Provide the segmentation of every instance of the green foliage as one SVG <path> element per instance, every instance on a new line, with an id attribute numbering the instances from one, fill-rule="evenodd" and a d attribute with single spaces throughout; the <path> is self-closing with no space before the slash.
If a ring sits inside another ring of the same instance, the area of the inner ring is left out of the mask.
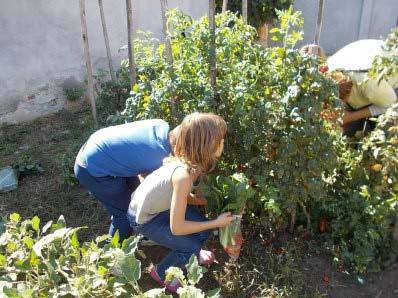
<path id="1" fill-rule="evenodd" d="M 254 189 L 250 187 L 248 179 L 241 173 L 236 173 L 229 177 L 219 176 L 209 176 L 203 190 L 206 197 L 210 199 L 207 204 L 206 208 L 209 213 L 216 214 L 227 211 L 233 212 L 236 214 L 241 214 L 246 206 L 246 201 L 254 197 L 255 193 Z"/>
<path id="2" fill-rule="evenodd" d="M 40 164 L 36 162 L 32 161 L 32 159 L 28 156 L 24 156 L 24 157 L 15 164 L 14 164 L 13 168 L 17 171 L 18 175 L 23 176 L 34 174 L 35 175 L 43 172 L 44 171 Z"/>
<path id="3" fill-rule="evenodd" d="M 301 11 L 293 11 L 292 6 L 287 10 L 276 10 L 280 24 L 280 28 L 277 27 L 270 30 L 270 33 L 273 34 L 272 40 L 282 42 L 284 49 L 293 48 L 295 44 L 303 38 L 302 26 L 304 25 L 304 20 L 301 16 Z"/>
<path id="4" fill-rule="evenodd" d="M 51 296 L 100 297 L 114 296 L 119 297 L 126 297 L 130 294 L 140 294 L 138 283 L 140 268 L 140 263 L 134 256 L 139 238 L 129 238 L 130 244 L 124 248 L 114 248 L 109 244 L 99 246 L 101 238 L 91 242 L 80 244 L 78 240 L 77 233 L 80 228 L 67 228 L 62 217 L 55 223 L 49 222 L 40 228 L 40 219 L 36 217 L 30 220 L 22 221 L 18 214 L 11 214 L 9 220 L 5 224 L 5 230 L 1 232 L 0 241 L 0 286 L 6 297 L 47 297 Z M 122 264 L 122 270 L 120 275 L 115 275 L 118 264 Z"/>
<path id="5" fill-rule="evenodd" d="M 336 165 L 336 155 L 333 148 L 338 141 L 339 135 L 331 132 L 331 126 L 319 117 L 324 104 L 334 105 L 337 89 L 333 82 L 318 72 L 318 58 L 308 55 L 303 56 L 297 51 L 280 47 L 264 49 L 255 42 L 256 31 L 231 13 L 216 16 L 217 78 L 217 95 L 214 101 L 208 77 L 209 61 L 208 49 L 210 40 L 207 17 L 195 22 L 175 9 L 169 13 L 169 22 L 174 29 L 172 37 L 173 56 L 174 60 L 173 78 L 167 69 L 163 67 L 166 63 L 161 55 L 151 60 L 149 68 L 157 68 L 158 72 L 156 77 L 141 77 L 133 89 L 133 95 L 126 101 L 126 108 L 123 113 L 127 120 L 151 118 L 162 118 L 174 123 L 181 120 L 183 116 L 194 111 L 211 111 L 223 116 L 228 124 L 228 134 L 226 144 L 223 170 L 227 175 L 239 168 L 244 168 L 249 177 L 255 176 L 262 194 L 261 204 L 266 204 L 271 195 L 268 190 L 277 189 L 281 208 L 291 212 L 295 210 L 297 202 L 303 205 L 311 199 L 319 200 L 325 197 L 324 189 L 331 183 Z M 300 15 L 290 10 L 279 14 L 283 20 L 279 32 L 285 41 L 283 46 L 291 47 L 297 38 L 292 38 L 292 28 L 302 24 Z M 175 114 L 171 113 L 171 97 L 176 103 Z"/>
<path id="6" fill-rule="evenodd" d="M 341 170 L 345 174 L 340 176 L 336 183 L 334 193 L 332 193 L 319 205 L 314 206 L 314 216 L 320 218 L 326 218 L 328 223 L 326 234 L 322 235 L 328 247 L 334 256 L 334 261 L 336 265 L 348 268 L 358 272 L 377 271 L 397 259 L 398 238 L 394 240 L 393 231 L 398 229 L 398 159 L 398 105 L 395 105 L 380 117 L 376 128 L 360 145 L 358 151 L 345 149 L 341 157 Z"/>
<path id="7" fill-rule="evenodd" d="M 76 186 L 80 183 L 79 182 L 75 176 L 73 167 L 74 165 L 74 158 L 76 158 L 72 156 L 67 154 L 63 154 L 61 157 L 60 163 L 61 169 L 61 174 L 64 180 L 64 183 L 69 186 Z"/>
<path id="8" fill-rule="evenodd" d="M 385 42 L 384 50 L 385 52 L 383 56 L 378 56 L 374 59 L 372 67 L 370 71 L 370 75 L 376 78 L 380 81 L 384 79 L 388 80 L 389 79 L 398 77 L 398 28 L 394 28 L 389 35 Z"/>
<path id="9" fill-rule="evenodd" d="M 96 83 L 99 90 L 97 100 L 97 106 L 102 122 L 106 122 L 112 124 L 116 124 L 122 122 L 122 119 L 119 117 L 115 117 L 116 114 L 124 109 L 125 99 L 129 96 L 130 88 L 129 83 L 129 79 L 126 73 L 127 71 L 126 67 L 122 67 L 118 74 L 118 80 L 114 82 L 108 79 L 107 73 L 103 71 L 99 71 L 95 76 Z"/>
<path id="10" fill-rule="evenodd" d="M 309 228 L 316 226 L 322 217 L 328 218 L 328 229 L 321 235 L 340 264 L 358 271 L 378 269 L 387 256 L 385 252 L 393 247 L 391 227 L 395 220 L 396 195 L 388 189 L 394 189 L 396 172 L 392 171 L 390 175 L 370 173 L 368 164 L 362 162 L 369 154 L 365 142 L 359 154 L 349 148 L 339 129 L 324 117 L 325 106 L 332 111 L 339 104 L 336 85 L 318 70 L 319 59 L 312 55 L 303 55 L 292 49 L 295 42 L 301 38 L 301 27 L 303 23 L 299 13 L 290 10 L 279 13 L 281 28 L 272 30 L 276 39 L 282 41 L 282 47 L 264 48 L 256 44 L 256 33 L 253 27 L 244 24 L 241 19 L 230 13 L 216 16 L 217 92 L 214 97 L 209 78 L 209 48 L 210 36 L 207 17 L 195 21 L 176 10 L 170 11 L 169 16 L 174 64 L 171 72 L 162 54 L 164 45 L 158 47 L 145 43 L 145 50 L 137 48 L 138 55 L 142 57 L 149 53 L 156 53 L 136 64 L 141 73 L 122 114 L 128 121 L 151 118 L 161 118 L 175 124 L 182 120 L 183 116 L 194 111 L 213 112 L 224 117 L 228 124 L 228 128 L 223 159 L 220 165 L 220 178 L 210 177 L 209 210 L 221 212 L 229 202 L 225 202 L 229 190 L 235 187 L 228 176 L 237 171 L 244 172 L 255 192 L 253 200 L 248 201 L 249 214 L 265 217 L 278 226 L 287 226 L 283 223 L 289 215 L 292 232 L 296 220 L 306 219 Z M 386 146 L 379 150 L 381 160 L 373 163 L 382 165 L 393 162 L 397 155 L 390 147 Z"/>
<path id="11" fill-rule="evenodd" d="M 177 290 L 180 298 L 202 298 L 207 297 L 209 298 L 214 297 L 219 297 L 219 293 L 220 289 L 216 289 L 209 291 L 206 295 L 202 290 L 195 287 L 195 286 L 200 280 L 203 276 L 203 274 L 207 272 L 206 268 L 199 266 L 199 264 L 196 256 L 192 255 L 189 260 L 189 263 L 185 266 L 187 270 L 187 277 L 186 279 L 183 272 L 180 268 L 172 267 L 166 270 L 166 281 L 170 281 L 176 278 L 178 279 L 182 286 L 182 287 Z"/>
<path id="12" fill-rule="evenodd" d="M 248 23 L 253 26 L 257 28 L 265 23 L 271 24 L 278 18 L 276 10 L 284 10 L 289 8 L 293 4 L 294 0 L 249 0 L 248 3 Z M 241 15 L 242 7 L 242 0 L 229 0 L 227 9 L 233 12 L 237 12 Z M 217 12 L 221 12 L 222 8 L 222 0 L 216 0 L 216 8 Z"/>
<path id="13" fill-rule="evenodd" d="M 81 85 L 77 85 L 75 86 L 69 86 L 64 88 L 63 91 L 65 96 L 67 100 L 72 101 L 76 101 L 80 99 L 84 94 L 85 92 L 85 88 Z"/>
<path id="14" fill-rule="evenodd" d="M 120 245 L 117 234 L 109 243 L 103 243 L 109 236 L 99 236 L 95 241 L 87 242 L 80 244 L 77 233 L 81 228 L 68 228 L 62 215 L 55 224 L 51 221 L 42 226 L 40 224 L 40 219 L 36 216 L 29 220 L 22 220 L 19 214 L 13 212 L 8 219 L 0 222 L 0 290 L 4 297 L 140 297 L 172 297 L 165 294 L 163 289 L 154 289 L 143 293 L 138 283 L 141 277 L 141 263 L 135 256 L 138 247 L 139 237 L 131 237 L 125 240 Z M 179 277 L 183 286 L 179 291 L 179 297 L 205 297 L 203 292 L 195 286 L 207 270 L 199 265 L 196 257 L 192 256 L 186 267 L 188 274 L 186 279 L 180 268 L 169 268 L 167 278 Z M 206 297 L 218 297 L 216 289 Z"/>

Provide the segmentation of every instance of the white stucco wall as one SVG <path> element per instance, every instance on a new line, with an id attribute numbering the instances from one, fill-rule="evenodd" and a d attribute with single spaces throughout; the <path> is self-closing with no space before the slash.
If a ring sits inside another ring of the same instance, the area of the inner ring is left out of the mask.
<path id="1" fill-rule="evenodd" d="M 81 37 L 79 6 L 79 0 L 1 0 L 0 23 L 0 122 L 13 122 L 35 118 L 43 107 L 50 112 L 61 108 L 63 104 L 63 92 L 61 87 L 65 80 L 83 80 L 85 73 L 84 53 Z M 115 67 L 119 65 L 121 58 L 126 56 L 125 52 L 117 53 L 120 47 L 127 44 L 125 0 L 103 0 L 105 14 L 113 59 Z M 97 0 L 86 0 L 86 9 L 90 47 L 94 68 L 106 68 L 106 55 Z M 161 37 L 162 27 L 159 0 L 132 0 L 133 6 L 133 19 L 135 29 L 152 31 L 157 37 Z M 169 7 L 178 7 L 195 18 L 199 17 L 207 13 L 208 7 L 208 0 L 168 0 Z"/>
<path id="2" fill-rule="evenodd" d="M 323 24 L 321 33 L 320 44 L 329 55 L 345 45 L 359 39 L 376 38 L 374 39 L 385 38 L 392 28 L 398 25 L 398 0 L 324 0 Z M 296 0 L 294 8 L 301 11 L 305 20 L 304 29 L 304 40 L 299 43 L 299 46 L 310 43 L 313 43 L 314 39 L 319 0 Z"/>

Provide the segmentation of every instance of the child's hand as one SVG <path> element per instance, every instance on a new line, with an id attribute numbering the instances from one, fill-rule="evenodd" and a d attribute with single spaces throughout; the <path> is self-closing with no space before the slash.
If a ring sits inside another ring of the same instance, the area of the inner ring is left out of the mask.
<path id="1" fill-rule="evenodd" d="M 219 215 L 216 220 L 218 228 L 219 227 L 224 227 L 229 225 L 235 218 L 231 213 L 232 212 L 226 212 Z"/>

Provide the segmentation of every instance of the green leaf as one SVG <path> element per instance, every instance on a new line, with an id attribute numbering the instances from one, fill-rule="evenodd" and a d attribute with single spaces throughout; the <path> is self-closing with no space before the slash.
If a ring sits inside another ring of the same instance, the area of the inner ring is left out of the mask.
<path id="1" fill-rule="evenodd" d="M 177 292 L 180 298 L 205 298 L 205 296 L 202 290 L 195 287 L 196 286 L 189 285 L 187 286 L 185 286 L 178 289 Z"/>
<path id="2" fill-rule="evenodd" d="M 207 298 L 216 298 L 220 297 L 220 295 L 221 289 L 219 288 L 215 288 L 217 289 L 213 289 L 207 292 L 206 295 Z"/>
<path id="3" fill-rule="evenodd" d="M 102 235 L 97 237 L 96 236 L 95 243 L 96 243 L 98 244 L 105 241 L 109 239 L 111 237 L 108 235 Z"/>
<path id="4" fill-rule="evenodd" d="M 183 285 L 185 283 L 185 279 L 183 271 L 182 272 L 181 268 L 175 267 L 171 267 L 166 270 L 166 272 L 165 281 L 169 282 L 173 280 L 173 278 L 177 278 Z"/>
<path id="5" fill-rule="evenodd" d="M 66 226 L 66 222 L 65 219 L 63 215 L 59 215 L 61 216 L 59 217 L 56 224 L 58 229 L 63 228 L 67 227 Z"/>
<path id="6" fill-rule="evenodd" d="M 7 263 L 7 260 L 5 256 L 1 254 L 0 255 L 0 267 L 5 267 Z"/>
<path id="7" fill-rule="evenodd" d="M 34 244 L 34 242 L 32 238 L 28 237 L 24 239 L 23 242 L 26 246 L 28 249 L 32 249 L 32 248 Z"/>
<path id="8" fill-rule="evenodd" d="M 3 288 L 3 292 L 6 296 L 4 297 L 13 298 L 21 298 L 21 297 L 18 292 L 17 289 L 13 288 Z"/>
<path id="9" fill-rule="evenodd" d="M 137 282 L 140 279 L 141 275 L 141 263 L 135 257 L 127 254 L 120 264 L 120 267 L 122 271 L 124 277 L 129 281 Z"/>
<path id="10" fill-rule="evenodd" d="M 52 225 L 52 220 L 48 222 L 43 226 L 42 230 L 42 234 L 46 233 L 48 230 Z"/>
<path id="11" fill-rule="evenodd" d="M 39 265 L 40 264 L 40 260 L 37 256 L 33 250 L 30 255 L 30 265 L 34 267 Z"/>
<path id="12" fill-rule="evenodd" d="M 21 218 L 19 214 L 17 213 L 12 213 L 10 216 L 10 220 L 15 223 L 18 223 L 19 222 Z"/>
<path id="13" fill-rule="evenodd" d="M 80 245 L 77 235 L 77 234 L 75 231 L 72 235 L 70 242 L 73 248 L 78 249 L 79 249 Z"/>
<path id="14" fill-rule="evenodd" d="M 103 266 L 99 266 L 97 271 L 100 276 L 103 276 L 107 274 L 108 270 L 107 268 Z"/>
<path id="15" fill-rule="evenodd" d="M 44 247 L 53 242 L 66 236 L 69 232 L 77 230 L 78 229 L 64 228 L 60 228 L 52 233 L 47 235 L 43 237 L 37 242 L 33 245 L 33 250 L 36 254 L 36 255 L 40 257 L 41 255 L 41 251 Z"/>
<path id="16" fill-rule="evenodd" d="M 120 246 L 119 242 L 120 240 L 119 231 L 117 230 L 113 236 L 110 243 L 111 243 L 111 246 L 115 248 L 119 248 Z"/>
<path id="17" fill-rule="evenodd" d="M 172 296 L 165 293 L 165 289 L 163 287 L 162 289 L 156 288 L 157 289 L 152 289 L 144 293 L 144 297 L 147 298 L 172 298 Z"/>
<path id="18" fill-rule="evenodd" d="M 21 260 L 21 259 L 16 261 L 15 263 L 15 267 L 19 270 L 24 271 L 30 271 L 32 269 L 31 266 L 30 262 L 30 258 L 26 258 L 28 259 Z"/>
<path id="19" fill-rule="evenodd" d="M 188 264 L 186 266 L 187 271 L 187 275 L 189 283 L 194 285 L 198 283 L 203 276 L 203 274 L 207 272 L 207 269 L 203 267 L 199 266 L 197 258 L 195 255 L 192 255 L 189 260 Z"/>
<path id="20" fill-rule="evenodd" d="M 32 228 L 37 232 L 39 231 L 40 225 L 40 218 L 38 216 L 34 216 L 31 221 Z"/>
<path id="21" fill-rule="evenodd" d="M 138 244 L 141 238 L 142 237 L 136 236 L 132 236 L 127 239 L 123 240 L 122 247 L 121 247 L 123 251 L 127 254 L 134 254 L 138 248 Z"/>

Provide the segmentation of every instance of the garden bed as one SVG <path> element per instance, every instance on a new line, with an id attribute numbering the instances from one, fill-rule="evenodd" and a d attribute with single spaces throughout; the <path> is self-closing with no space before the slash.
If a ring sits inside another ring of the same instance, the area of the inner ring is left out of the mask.
<path id="1" fill-rule="evenodd" d="M 398 297 L 398 265 L 396 264 L 379 273 L 358 276 L 344 272 L 339 272 L 330 265 L 330 257 L 321 247 L 316 239 L 312 239 L 304 232 L 297 231 L 293 234 L 283 232 L 273 239 L 261 223 L 251 224 L 245 221 L 243 250 L 240 257 L 236 263 L 228 263 L 228 258 L 219 243 L 218 238 L 212 238 L 206 246 L 210 249 L 214 249 L 219 263 L 213 266 L 200 282 L 198 287 L 205 290 L 221 287 L 222 297 L 256 297 L 260 296 L 277 297 L 318 297 L 322 296 L 339 297 Z M 29 175 L 20 178 L 18 190 L 12 192 L 0 194 L 0 214 L 5 215 L 15 212 L 20 213 L 23 218 L 30 218 L 38 214 L 43 223 L 58 218 L 60 214 L 64 214 L 68 227 L 88 226 L 78 234 L 82 241 L 94 239 L 98 235 L 106 234 L 109 224 L 109 220 L 104 208 L 83 189 L 77 186 L 68 186 L 64 184 L 65 177 L 64 154 L 73 155 L 73 151 L 80 146 L 91 132 L 92 124 L 88 109 L 70 112 L 63 111 L 53 116 L 40 119 L 31 123 L 12 126 L 2 126 L 0 133 L 0 166 L 17 164 L 29 157 L 31 163 L 41 165 L 43 172 L 36 175 Z M 157 261 L 168 251 L 160 247 L 143 247 L 146 258 L 142 260 L 144 269 L 151 261 Z M 148 274 L 143 274 L 139 283 L 142 288 L 146 290 L 156 286 L 149 278 Z"/>

